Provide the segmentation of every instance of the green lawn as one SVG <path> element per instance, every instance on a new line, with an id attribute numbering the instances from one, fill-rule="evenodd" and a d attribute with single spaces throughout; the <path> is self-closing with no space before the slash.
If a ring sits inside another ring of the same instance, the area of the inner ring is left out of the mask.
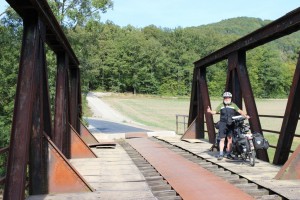
<path id="1" fill-rule="evenodd" d="M 121 94 L 113 94 L 109 96 L 102 97 L 103 100 L 124 115 L 139 123 L 166 130 L 171 130 L 176 131 L 176 114 L 188 115 L 189 111 L 189 97 L 183 98 L 160 97 L 156 96 L 143 95 Z M 260 115 L 279 115 L 283 117 L 287 101 L 284 99 L 273 100 L 259 100 L 255 101 Z M 263 129 L 280 131 L 282 119 L 276 119 L 264 118 L 260 117 L 261 123 Z M 270 133 L 264 133 L 270 144 L 277 146 L 278 135 Z M 295 138 L 293 144 L 292 149 L 295 150 L 300 143 L 300 138 Z M 219 104 L 222 99 L 216 99 L 211 102 L 213 109 Z M 268 153 L 271 161 L 273 160 L 274 152 L 274 148 L 269 148 Z M 182 134 L 183 130 L 183 124 L 179 124 L 179 134 Z M 218 121 L 219 116 L 215 115 L 214 118 L 214 122 Z M 300 134 L 300 129 L 297 128 L 296 134 Z M 181 118 L 182 122 L 183 118 Z"/>

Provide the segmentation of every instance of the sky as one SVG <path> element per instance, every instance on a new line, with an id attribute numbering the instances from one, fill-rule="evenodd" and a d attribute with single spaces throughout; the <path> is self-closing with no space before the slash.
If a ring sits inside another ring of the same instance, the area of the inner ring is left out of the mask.
<path id="1" fill-rule="evenodd" d="M 217 22 L 225 19 L 244 16 L 265 19 L 274 20 L 299 7 L 300 7 L 300 0 L 113 0 L 114 4 L 114 8 L 106 13 L 102 15 L 101 21 L 104 22 L 109 20 L 120 26 L 125 26 L 129 24 L 141 28 L 152 24 L 159 27 L 171 28 L 197 26 Z"/>
<path id="2" fill-rule="evenodd" d="M 107 13 L 101 14 L 101 22 L 111 21 L 115 24 L 123 27 L 124 26 L 131 25 L 138 28 L 142 28 L 149 25 L 154 25 L 158 27 L 167 28 L 185 27 L 198 26 L 218 22 L 222 20 L 242 16 L 259 18 L 263 19 L 274 20 L 299 7 L 300 7 L 300 0 L 113 0 L 114 4 L 113 10 L 108 10 Z M 7 5 L 6 0 L 0 0 L 0 14 Z"/>

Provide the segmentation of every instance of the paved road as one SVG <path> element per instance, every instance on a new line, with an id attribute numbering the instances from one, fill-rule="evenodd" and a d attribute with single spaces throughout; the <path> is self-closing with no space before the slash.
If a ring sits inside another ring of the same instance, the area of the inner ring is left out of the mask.
<path id="1" fill-rule="evenodd" d="M 147 129 L 139 128 L 120 123 L 104 120 L 96 118 L 88 118 L 88 121 L 90 125 L 89 128 L 90 131 L 95 132 L 108 133 L 112 134 L 117 133 L 136 132 L 148 132 L 152 130 Z"/>
<path id="2" fill-rule="evenodd" d="M 175 131 L 161 130 L 157 128 L 150 127 L 140 124 L 121 114 L 116 111 L 103 101 L 101 99 L 102 94 L 95 93 L 89 92 L 87 96 L 88 105 L 91 109 L 93 113 L 93 118 L 86 118 L 89 124 L 89 129 L 99 140 L 106 139 L 111 139 L 124 138 L 126 133 L 141 132 L 146 133 L 149 135 L 156 135 L 175 136 Z"/>

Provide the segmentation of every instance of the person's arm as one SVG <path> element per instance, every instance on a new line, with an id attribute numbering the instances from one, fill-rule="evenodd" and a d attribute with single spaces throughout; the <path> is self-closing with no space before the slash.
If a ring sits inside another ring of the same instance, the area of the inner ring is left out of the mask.
<path id="1" fill-rule="evenodd" d="M 250 116 L 246 114 L 243 110 L 239 109 L 238 108 L 238 112 L 244 117 L 248 119 L 250 118 Z"/>
<path id="2" fill-rule="evenodd" d="M 208 105 L 207 110 L 207 112 L 213 115 L 217 113 L 216 111 L 212 111 L 210 107 Z"/>
<path id="3" fill-rule="evenodd" d="M 215 109 L 217 110 L 211 110 L 210 106 L 207 107 L 207 112 L 213 115 L 219 112 L 222 104 L 221 104 Z"/>

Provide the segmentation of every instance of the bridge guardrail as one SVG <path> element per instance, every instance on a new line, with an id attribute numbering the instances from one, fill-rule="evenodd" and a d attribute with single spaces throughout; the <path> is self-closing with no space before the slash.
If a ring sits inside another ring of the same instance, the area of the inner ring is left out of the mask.
<path id="1" fill-rule="evenodd" d="M 176 134 L 182 134 L 187 130 L 188 126 L 188 115 L 178 114 L 176 114 Z M 183 127 L 178 125 L 183 124 Z M 179 120 L 182 118 L 183 118 L 183 121 Z"/>
<path id="2" fill-rule="evenodd" d="M 188 115 L 178 114 L 176 114 L 176 133 L 179 134 L 184 134 L 188 127 Z M 285 116 L 269 115 L 258 115 L 259 117 L 270 118 L 279 118 L 283 119 L 284 117 Z M 280 131 L 264 129 L 261 130 L 264 132 L 280 135 Z M 270 143 L 269 147 L 272 148 L 276 149 L 278 147 L 275 145 L 271 145 Z M 300 136 L 299 134 L 295 134 L 294 137 L 300 138 Z M 292 153 L 295 151 L 291 150 L 288 152 Z M 179 119 L 183 118 L 183 121 Z M 179 126 L 182 124 L 183 127 Z M 297 119 L 300 120 L 300 117 Z M 208 132 L 206 129 L 205 132 Z M 205 121 L 204 123 L 206 123 Z"/>

